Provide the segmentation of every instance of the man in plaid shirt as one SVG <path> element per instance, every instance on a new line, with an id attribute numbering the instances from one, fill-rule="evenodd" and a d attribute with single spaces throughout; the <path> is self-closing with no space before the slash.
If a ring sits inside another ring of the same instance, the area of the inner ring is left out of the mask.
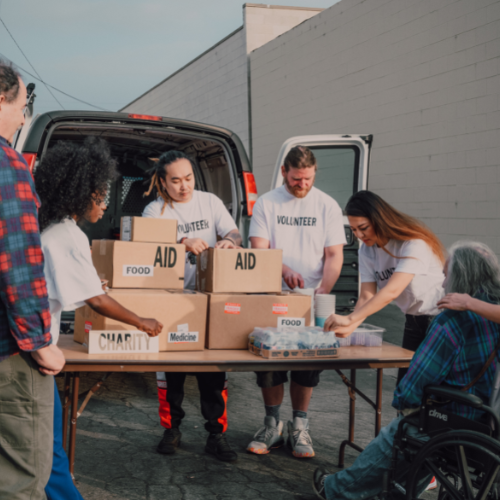
<path id="1" fill-rule="evenodd" d="M 64 355 L 52 342 L 50 331 L 50 317 L 37 216 L 38 199 L 28 167 L 22 156 L 9 147 L 16 131 L 24 124 L 24 109 L 26 101 L 26 87 L 14 69 L 0 60 L 0 500 L 45 499 L 44 489 L 49 477 L 52 463 L 54 375 L 64 367 Z"/>
<path id="2" fill-rule="evenodd" d="M 407 373 L 396 388 L 392 405 L 401 412 L 365 449 L 350 468 L 331 474 L 320 468 L 315 471 L 313 478 L 314 490 L 320 498 L 331 500 L 361 500 L 375 497 L 381 493 L 383 472 L 390 467 L 394 438 L 402 416 L 416 411 L 422 403 L 425 386 L 430 385 L 444 385 L 459 388 L 469 385 L 481 371 L 498 342 L 500 335 L 500 325 L 469 311 L 447 310 L 438 315 L 429 326 L 424 340 L 415 353 Z M 500 303 L 500 267 L 495 254 L 484 244 L 473 242 L 459 242 L 451 247 L 444 269 L 446 277 L 443 286 L 447 293 L 465 293 L 496 304 Z M 492 390 L 495 371 L 500 359 L 500 351 L 484 374 L 467 392 L 476 395 L 487 405 Z M 444 408 L 465 418 L 478 419 L 484 412 L 462 405 L 453 403 Z M 396 474 L 401 478 L 400 484 L 404 485 L 405 477 L 410 465 L 400 455 Z M 409 427 L 406 434 L 421 439 L 429 439 L 415 427 Z M 420 494 L 425 489 L 432 474 L 419 478 Z"/>

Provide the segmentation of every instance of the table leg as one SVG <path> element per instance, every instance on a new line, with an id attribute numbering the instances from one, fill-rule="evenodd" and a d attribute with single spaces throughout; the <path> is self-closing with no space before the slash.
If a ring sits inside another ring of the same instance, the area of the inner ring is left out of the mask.
<path id="1" fill-rule="evenodd" d="M 383 369 L 377 369 L 377 383 L 376 402 L 376 406 L 375 413 L 376 411 L 375 426 L 375 438 L 379 434 L 381 427 L 382 403 L 383 376 Z"/>
<path id="2" fill-rule="evenodd" d="M 350 399 L 349 414 L 349 435 L 348 439 L 343 441 L 340 446 L 339 457 L 339 462 L 338 467 L 343 469 L 344 465 L 345 447 L 349 446 L 361 452 L 363 450 L 359 446 L 354 443 L 355 415 L 355 411 L 356 393 L 350 386 L 348 389 Z M 351 384 L 355 387 L 356 381 L 356 369 L 351 369 L 351 376 L 350 380 Z"/>
<path id="3" fill-rule="evenodd" d="M 70 434 L 70 438 L 68 454 L 69 458 L 69 467 L 72 475 L 74 471 L 75 453 L 77 420 L 78 402 L 79 389 L 80 373 L 76 371 L 73 375 L 73 382 L 71 402 L 71 413 Z"/>
<path id="4" fill-rule="evenodd" d="M 63 407 L 62 405 L 63 411 L 63 416 L 62 420 L 63 426 L 62 432 L 63 440 L 63 447 L 66 451 L 67 442 L 68 420 L 69 405 L 70 389 L 71 373 L 67 371 L 64 376 L 64 386 Z"/>

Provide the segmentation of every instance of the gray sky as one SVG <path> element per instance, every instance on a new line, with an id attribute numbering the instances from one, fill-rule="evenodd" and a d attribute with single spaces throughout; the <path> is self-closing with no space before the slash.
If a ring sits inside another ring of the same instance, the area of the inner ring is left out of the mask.
<path id="1" fill-rule="evenodd" d="M 74 96 L 98 106 L 114 111 L 131 101 L 242 25 L 242 0 L 0 0 L 0 16 L 34 67 L 46 82 Z M 2 24 L 0 24 L 0 53 L 28 71 L 34 73 Z M 36 82 L 35 114 L 61 108 L 40 82 Z M 283 5 L 327 8 L 338 0 L 274 0 L 273 5 Z M 92 109 L 58 93 L 54 94 L 66 109 Z M 34 80 L 23 74 L 25 84 Z"/>

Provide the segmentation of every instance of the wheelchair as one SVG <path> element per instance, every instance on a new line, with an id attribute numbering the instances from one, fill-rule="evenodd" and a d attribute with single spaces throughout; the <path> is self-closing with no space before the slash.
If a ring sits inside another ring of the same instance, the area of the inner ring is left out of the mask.
<path id="1" fill-rule="evenodd" d="M 429 386 L 425 388 L 423 401 L 419 411 L 402 419 L 399 425 L 394 441 L 392 463 L 388 471 L 384 474 L 382 499 L 389 500 L 402 499 L 413 500 L 418 498 L 419 480 L 421 492 L 423 479 L 435 476 L 439 483 L 438 500 L 500 500 L 500 440 L 499 417 L 477 397 L 454 388 L 439 386 Z M 442 409 L 451 402 L 471 407 L 486 412 L 481 420 L 471 420 Z M 403 485 L 397 481 L 397 459 L 402 455 L 409 469 Z M 427 438 L 418 438 L 407 434 L 410 426 L 416 427 Z"/>

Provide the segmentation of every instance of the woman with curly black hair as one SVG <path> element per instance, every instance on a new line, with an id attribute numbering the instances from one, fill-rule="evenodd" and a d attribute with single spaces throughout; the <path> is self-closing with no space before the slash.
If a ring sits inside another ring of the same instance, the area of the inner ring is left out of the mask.
<path id="1" fill-rule="evenodd" d="M 48 150 L 34 175 L 36 188 L 42 203 L 39 214 L 42 248 L 45 260 L 44 269 L 47 285 L 51 317 L 51 332 L 54 345 L 58 341 L 62 309 L 71 310 L 86 304 L 101 315 L 132 325 L 151 336 L 157 336 L 164 326 L 154 319 L 141 318 L 104 293 L 100 279 L 93 265 L 88 239 L 78 225 L 85 223 L 95 223 L 103 216 L 106 206 L 104 202 L 109 184 L 116 176 L 116 161 L 112 158 L 108 144 L 102 139 L 89 137 L 82 143 L 60 142 Z M 56 387 L 54 418 L 54 455 L 51 476 L 45 490 L 48 500 L 83 500 L 73 483 L 66 454 L 62 446 L 62 410 Z"/>

